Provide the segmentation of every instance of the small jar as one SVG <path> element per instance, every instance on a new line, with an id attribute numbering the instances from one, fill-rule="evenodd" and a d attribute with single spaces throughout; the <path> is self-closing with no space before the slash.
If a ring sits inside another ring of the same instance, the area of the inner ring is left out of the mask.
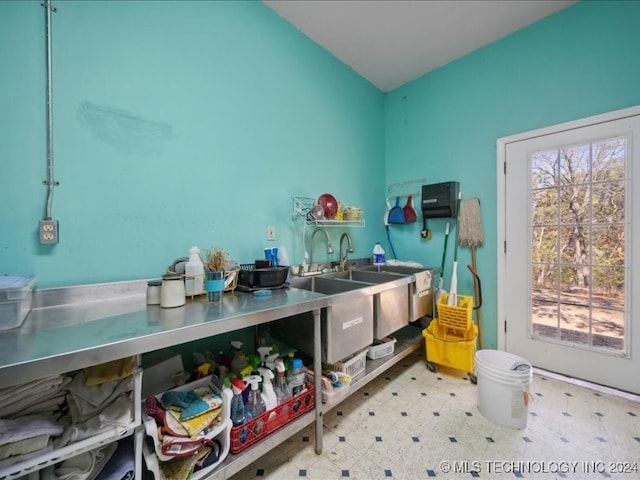
<path id="1" fill-rule="evenodd" d="M 159 305 L 161 302 L 161 290 L 162 280 L 149 280 L 146 293 L 146 305 Z"/>
<path id="2" fill-rule="evenodd" d="M 186 301 L 186 296 L 184 280 L 181 275 L 164 275 L 162 278 L 162 283 L 160 293 L 160 306 L 164 308 L 171 308 L 185 305 Z"/>

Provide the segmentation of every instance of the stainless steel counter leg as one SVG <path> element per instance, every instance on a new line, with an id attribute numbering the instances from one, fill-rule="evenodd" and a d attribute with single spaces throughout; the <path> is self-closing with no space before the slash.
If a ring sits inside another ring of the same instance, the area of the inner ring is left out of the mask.
<path id="1" fill-rule="evenodd" d="M 315 451 L 319 456 L 322 452 L 323 422 L 322 420 L 323 412 L 322 404 L 321 365 L 321 309 L 313 309 L 314 325 L 314 366 L 313 364 L 314 374 L 315 402 Z"/>

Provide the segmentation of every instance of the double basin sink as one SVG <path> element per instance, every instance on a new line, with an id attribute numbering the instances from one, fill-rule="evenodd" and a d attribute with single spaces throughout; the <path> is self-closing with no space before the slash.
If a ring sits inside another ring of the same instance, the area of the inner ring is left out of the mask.
<path id="1" fill-rule="evenodd" d="M 334 364 L 372 344 L 374 339 L 381 339 L 414 321 L 432 312 L 433 290 L 431 269 L 386 265 L 382 266 L 364 266 L 351 270 L 304 277 L 295 277 L 290 282 L 290 287 L 312 291 L 331 296 L 330 306 L 321 314 L 321 351 L 323 363 Z M 313 316 L 310 312 L 273 321 L 269 329 L 273 336 L 308 355 L 313 356 Z"/>

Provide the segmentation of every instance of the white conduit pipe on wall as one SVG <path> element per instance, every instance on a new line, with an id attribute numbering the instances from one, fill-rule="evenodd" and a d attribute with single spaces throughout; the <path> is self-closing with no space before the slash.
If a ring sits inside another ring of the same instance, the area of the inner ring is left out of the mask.
<path id="1" fill-rule="evenodd" d="M 47 179 L 42 182 L 47 188 L 47 195 L 45 216 L 45 220 L 52 220 L 53 188 L 60 184 L 54 180 L 53 140 L 53 123 L 52 90 L 51 45 L 51 13 L 56 11 L 52 4 L 51 0 L 45 0 L 42 5 L 45 9 L 46 25 L 46 91 L 47 113 Z"/>

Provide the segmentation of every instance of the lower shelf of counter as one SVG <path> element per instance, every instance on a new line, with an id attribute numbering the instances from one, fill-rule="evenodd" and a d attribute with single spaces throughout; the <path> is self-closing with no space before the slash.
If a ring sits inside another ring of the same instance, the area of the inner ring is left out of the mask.
<path id="1" fill-rule="evenodd" d="M 323 403 L 323 412 L 327 412 L 361 388 L 412 353 L 424 346 L 424 339 L 421 328 L 408 326 L 392 334 L 396 341 L 393 354 L 375 360 L 367 359 L 366 364 L 365 371 L 354 378 L 350 385 L 348 393 L 346 395 L 338 397 L 338 401 L 329 403 Z"/>
<path id="2" fill-rule="evenodd" d="M 245 450 L 238 454 L 233 454 L 229 453 L 227 457 L 207 479 L 227 479 L 234 475 L 253 462 L 298 432 L 315 422 L 316 414 L 315 409 L 299 417 Z"/>
<path id="3" fill-rule="evenodd" d="M 239 472 L 246 467 L 298 432 L 315 422 L 316 416 L 330 410 L 359 389 L 424 345 L 424 340 L 421 329 L 411 326 L 407 326 L 392 335 L 397 339 L 393 354 L 376 360 L 367 359 L 365 372 L 354 379 L 347 395 L 340 397 L 338 402 L 316 406 L 316 410 L 308 412 L 257 443 L 236 455 L 230 453 L 225 460 L 206 478 L 210 480 L 222 480 L 227 479 Z"/>

